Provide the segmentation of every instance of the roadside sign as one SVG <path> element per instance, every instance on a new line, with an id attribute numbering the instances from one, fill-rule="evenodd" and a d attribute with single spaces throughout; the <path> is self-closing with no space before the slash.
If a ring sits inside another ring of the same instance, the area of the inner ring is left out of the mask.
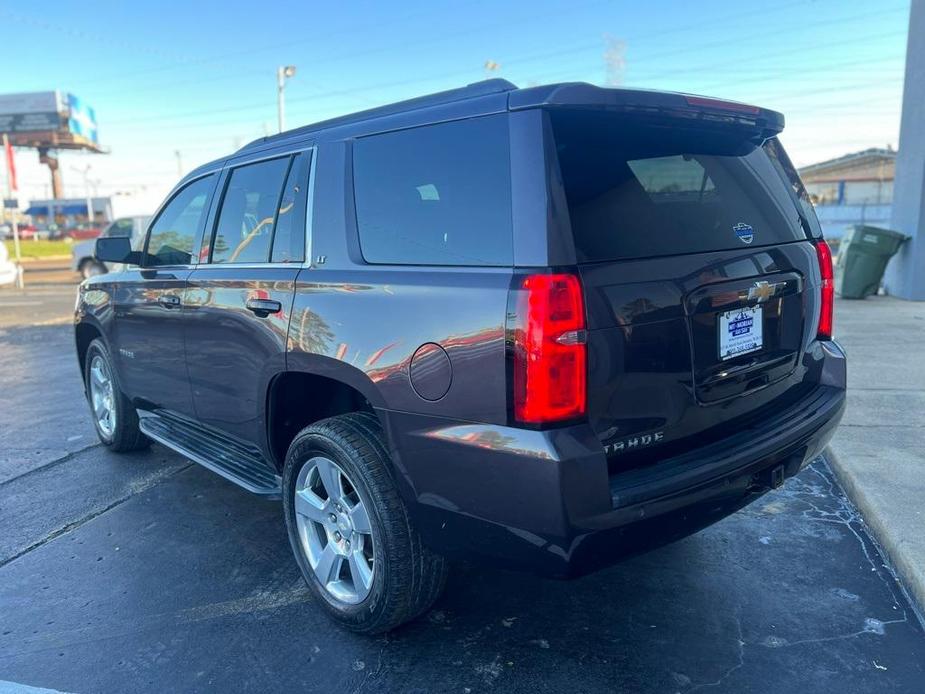
<path id="1" fill-rule="evenodd" d="M 3 200 L 3 205 L 4 209 L 15 210 L 19 208 L 18 199 L 14 198 L 7 198 Z"/>

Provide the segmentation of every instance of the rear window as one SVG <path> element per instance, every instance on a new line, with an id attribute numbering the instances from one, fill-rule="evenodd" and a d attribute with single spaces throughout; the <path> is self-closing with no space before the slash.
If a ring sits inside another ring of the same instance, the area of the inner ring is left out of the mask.
<path id="1" fill-rule="evenodd" d="M 645 124 L 608 113 L 558 111 L 550 114 L 579 262 L 639 258 L 778 244 L 806 238 L 793 194 L 764 150 L 736 136 Z"/>
<path id="2" fill-rule="evenodd" d="M 354 181 L 357 222 L 362 253 L 366 262 L 389 264 L 510 266 L 513 255 L 512 243 L 510 163 L 507 122 L 505 116 L 491 116 L 371 136 L 357 141 L 354 146 Z"/>

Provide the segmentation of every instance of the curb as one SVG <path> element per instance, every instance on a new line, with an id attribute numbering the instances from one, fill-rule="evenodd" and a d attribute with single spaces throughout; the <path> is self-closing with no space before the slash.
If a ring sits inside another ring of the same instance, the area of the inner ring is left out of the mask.
<path id="1" fill-rule="evenodd" d="M 852 471 L 840 463 L 839 458 L 843 456 L 836 441 L 827 447 L 824 454 L 846 494 L 858 509 L 874 537 L 889 561 L 895 569 L 902 584 L 912 599 L 919 614 L 925 613 L 925 565 L 914 562 L 903 550 L 904 541 L 891 526 L 886 525 L 878 512 L 876 504 L 870 497 Z"/>
<path id="2" fill-rule="evenodd" d="M 48 256 L 23 256 L 20 258 L 20 262 L 25 265 L 46 261 L 70 261 L 73 257 L 70 255 L 50 255 Z"/>

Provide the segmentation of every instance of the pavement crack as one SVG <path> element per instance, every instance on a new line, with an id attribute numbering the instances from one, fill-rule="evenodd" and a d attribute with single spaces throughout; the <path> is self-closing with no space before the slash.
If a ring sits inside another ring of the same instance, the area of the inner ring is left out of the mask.
<path id="1" fill-rule="evenodd" d="M 83 447 L 69 452 L 62 456 L 12 477 L 0 481 L 0 488 L 7 484 L 47 470 L 73 459 L 74 457 L 91 449 L 102 445 L 98 442 L 94 442 Z"/>
<path id="2" fill-rule="evenodd" d="M 852 639 L 865 634 L 876 634 L 879 633 L 869 628 L 866 628 L 861 630 L 845 634 L 794 641 L 772 646 L 775 648 L 787 648 L 795 646 L 823 643 L 835 641 Z M 888 625 L 906 623 L 908 620 L 904 617 L 901 619 L 897 619 L 886 621 L 878 621 L 878 626 L 882 627 Z"/>
<path id="3" fill-rule="evenodd" d="M 707 683 L 702 683 L 695 686 L 687 691 L 692 692 L 703 689 L 719 686 L 735 672 L 744 666 L 745 658 L 745 646 L 747 645 L 743 637 L 743 633 L 740 614 L 736 614 L 735 618 L 737 631 L 738 657 L 738 662 L 726 670 L 716 681 Z"/>
<path id="4" fill-rule="evenodd" d="M 383 666 L 383 656 L 386 646 L 384 646 L 379 649 L 377 664 L 375 670 L 370 671 L 368 670 L 364 678 L 352 692 L 351 694 L 358 694 L 365 688 L 368 683 L 377 679 L 381 673 Z"/>
<path id="5" fill-rule="evenodd" d="M 186 465 L 161 471 L 130 487 L 128 493 L 116 499 L 104 507 L 96 510 L 51 532 L 44 537 L 7 558 L 0 560 L 0 569 L 33 551 L 97 518 L 127 501 L 137 495 L 153 487 L 167 479 L 193 466 L 193 462 Z M 72 457 L 66 456 L 57 463 Z M 47 469 L 47 465 L 39 469 Z"/>
<path id="6" fill-rule="evenodd" d="M 801 514 L 808 520 L 838 524 L 848 529 L 856 538 L 866 559 L 877 576 L 887 589 L 895 609 L 901 612 L 903 619 L 884 621 L 883 624 L 908 622 L 908 613 L 903 606 L 903 602 L 897 594 L 897 589 L 908 602 L 917 620 L 925 627 L 925 621 L 915 608 L 916 603 L 909 597 L 894 568 L 889 562 L 888 556 L 869 529 L 862 515 L 845 493 L 837 484 L 834 471 L 823 453 L 821 457 L 826 474 L 815 468 L 810 468 L 822 481 L 831 497 L 840 505 L 835 514 L 820 509 L 809 499 L 804 497 L 802 501 L 811 507 Z M 876 559 L 871 554 L 871 547 L 880 556 Z M 858 527 L 863 531 L 863 535 L 859 532 Z M 816 515 L 808 515 L 813 511 Z"/>

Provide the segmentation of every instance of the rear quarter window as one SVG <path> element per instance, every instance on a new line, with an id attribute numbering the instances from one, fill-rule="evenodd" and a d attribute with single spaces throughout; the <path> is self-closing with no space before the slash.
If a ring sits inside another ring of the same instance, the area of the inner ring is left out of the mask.
<path id="1" fill-rule="evenodd" d="M 367 137 L 355 141 L 353 150 L 355 203 L 360 244 L 366 262 L 380 264 L 510 266 L 513 261 L 511 213 L 510 156 L 506 116 L 499 115 L 422 127 Z"/>

